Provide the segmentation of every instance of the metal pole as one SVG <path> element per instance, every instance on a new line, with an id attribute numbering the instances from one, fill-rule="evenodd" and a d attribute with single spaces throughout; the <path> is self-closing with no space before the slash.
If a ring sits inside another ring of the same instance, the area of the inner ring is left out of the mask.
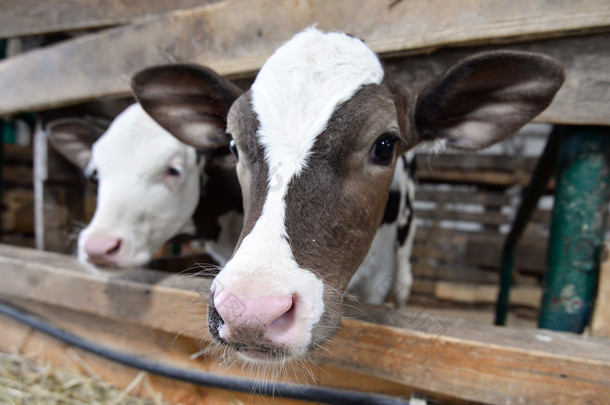
<path id="1" fill-rule="evenodd" d="M 500 287 L 496 304 L 495 325 L 504 325 L 509 304 L 509 294 L 512 281 L 512 277 L 514 265 L 514 259 L 516 246 L 534 211 L 536 210 L 539 198 L 544 192 L 555 170 L 557 159 L 557 153 L 560 134 L 564 128 L 560 126 L 555 126 L 550 135 L 543 153 L 538 161 L 529 185 L 523 192 L 522 200 L 514 220 L 510 231 L 506 239 L 503 247 L 500 277 Z"/>
<path id="2" fill-rule="evenodd" d="M 539 321 L 539 327 L 543 328 L 581 333 L 590 319 L 598 276 L 600 247 L 604 238 L 608 202 L 610 198 L 610 129 L 606 127 L 587 127 L 569 126 L 561 137 L 556 178 L 556 187 L 546 272 Z"/>

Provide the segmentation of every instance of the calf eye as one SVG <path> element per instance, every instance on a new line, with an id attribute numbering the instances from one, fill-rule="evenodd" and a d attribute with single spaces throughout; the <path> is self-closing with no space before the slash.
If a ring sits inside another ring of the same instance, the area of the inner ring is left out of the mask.
<path id="1" fill-rule="evenodd" d="M 394 155 L 395 145 L 397 140 L 396 136 L 388 133 L 384 133 L 378 138 L 373 147 L 371 152 L 372 156 L 373 162 L 380 165 L 387 165 L 391 164 Z"/>
<path id="2" fill-rule="evenodd" d="M 94 169 L 88 173 L 86 177 L 87 177 L 88 180 L 94 183 L 97 183 L 98 181 L 98 174 L 97 169 Z"/>
<path id="3" fill-rule="evenodd" d="M 171 167 L 168 167 L 166 171 L 166 175 L 172 177 L 179 177 L 181 174 L 181 170 L 178 168 L 170 166 Z"/>
<path id="4" fill-rule="evenodd" d="M 237 160 L 239 159 L 238 156 L 238 152 L 236 144 L 234 139 L 231 138 L 229 145 L 231 151 Z"/>

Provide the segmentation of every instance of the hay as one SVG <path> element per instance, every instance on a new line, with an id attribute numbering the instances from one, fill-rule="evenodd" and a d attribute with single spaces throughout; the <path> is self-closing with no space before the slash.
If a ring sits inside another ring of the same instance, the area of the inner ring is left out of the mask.
<path id="1" fill-rule="evenodd" d="M 99 404 L 152 405 L 164 405 L 169 403 L 162 401 L 160 394 L 152 395 L 155 399 L 147 399 L 130 396 L 129 392 L 143 381 L 147 373 L 141 372 L 124 391 L 116 389 L 96 376 L 89 377 L 70 371 L 57 369 L 48 364 L 43 364 L 16 354 L 0 353 L 0 404 L 39 405 L 53 404 L 72 405 Z M 154 394 L 148 385 L 144 384 L 150 394 Z"/>

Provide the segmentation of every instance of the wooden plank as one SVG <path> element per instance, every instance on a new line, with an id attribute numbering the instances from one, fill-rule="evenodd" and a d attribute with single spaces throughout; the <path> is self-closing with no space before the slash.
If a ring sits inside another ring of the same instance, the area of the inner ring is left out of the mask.
<path id="1" fill-rule="evenodd" d="M 0 237 L 0 243 L 20 247 L 31 248 L 35 248 L 35 240 L 34 236 L 18 234 L 2 234 Z"/>
<path id="2" fill-rule="evenodd" d="M 510 223 L 508 215 L 497 212 L 466 212 L 459 210 L 444 210 L 440 213 L 433 210 L 416 210 L 416 217 L 423 219 L 431 219 L 439 221 L 449 221 L 472 222 L 483 224 L 495 225 L 497 226 Z"/>
<path id="3" fill-rule="evenodd" d="M 296 32 L 315 23 L 322 29 L 342 30 L 364 39 L 377 53 L 427 52 L 442 46 L 500 42 L 509 40 L 554 37 L 568 33 L 609 29 L 610 5 L 606 0 L 590 0 L 586 2 L 550 2 L 543 0 L 515 0 L 509 8 L 502 0 L 459 2 L 406 0 L 388 3 L 371 0 L 347 1 L 235 0 L 222 2 L 194 10 L 178 11 L 159 19 L 130 28 L 110 30 L 96 35 L 91 35 L 9 59 L 0 64 L 0 115 L 40 109 L 108 96 L 126 95 L 129 91 L 129 79 L 133 73 L 149 65 L 171 62 L 191 62 L 204 64 L 224 75 L 250 75 L 257 70 L 273 51 Z M 600 68 L 610 56 L 610 52 L 603 46 L 592 48 L 582 45 L 592 41 L 587 38 L 552 43 L 549 52 L 559 48 L 570 77 L 580 78 L 563 89 L 564 108 L 543 114 L 540 119 L 576 122 L 609 121 L 607 114 L 599 114 L 599 106 L 591 112 L 573 112 L 580 96 L 587 99 L 605 97 L 605 90 L 597 85 L 608 82 L 608 71 Z M 444 67 L 434 59 L 428 59 L 427 69 L 417 71 L 425 76 Z M 595 66 L 579 63 L 584 58 L 595 60 Z M 580 95 L 583 89 L 592 86 L 593 94 Z M 598 43 L 607 43 L 607 37 L 601 36 Z M 411 83 L 422 83 L 419 77 Z"/>
<path id="4" fill-rule="evenodd" d="M 419 55 L 408 58 L 401 58 L 386 62 L 390 70 L 400 78 L 400 80 L 417 88 L 428 81 L 431 77 L 435 77 L 457 61 L 479 51 L 499 49 L 519 50 L 543 53 L 555 58 L 563 64 L 567 78 L 551 105 L 533 121 L 561 124 L 589 124 L 610 125 L 610 116 L 606 113 L 610 108 L 610 71 L 603 67 L 610 65 L 610 49 L 607 45 L 610 40 L 610 34 L 598 34 L 542 40 L 497 46 L 481 46 L 474 48 L 453 48 L 441 49 L 429 55 Z"/>
<path id="5" fill-rule="evenodd" d="M 12 189 L 8 190 L 3 190 L 2 197 L 3 210 L 1 220 L 1 225 L 2 233 L 17 232 L 32 234 L 34 233 L 34 198 L 32 190 L 22 189 Z"/>
<path id="6" fill-rule="evenodd" d="M 538 158 L 528 157 L 518 161 L 515 157 L 504 155 L 491 155 L 468 153 L 460 153 L 458 154 L 444 154 L 433 156 L 429 154 L 416 154 L 416 161 L 417 167 L 427 167 L 433 170 L 462 170 L 469 171 L 486 170 L 512 173 L 518 169 L 532 171 L 536 164 Z"/>
<path id="7" fill-rule="evenodd" d="M 515 261 L 515 268 L 521 271 L 543 274 L 546 270 L 547 244 L 547 239 L 539 238 L 534 239 L 530 237 L 520 241 L 516 248 Z M 502 247 L 503 249 L 504 239 L 480 238 L 474 238 L 467 243 L 465 255 L 465 261 L 470 264 L 480 266 L 497 269 L 501 268 Z"/>
<path id="8" fill-rule="evenodd" d="M 421 183 L 425 182 L 430 183 L 438 183 L 478 185 L 502 187 L 508 187 L 514 185 L 519 185 L 526 186 L 529 182 L 529 176 L 521 176 L 515 173 L 497 172 L 466 171 L 446 170 L 437 170 L 424 167 L 420 167 L 416 172 L 416 181 Z"/>
<path id="9" fill-rule="evenodd" d="M 5 38 L 94 28 L 138 22 L 142 22 L 171 11 L 196 7 L 212 3 L 219 0 L 141 0 L 136 2 L 115 0 L 89 0 L 85 2 L 81 0 L 47 0 L 43 2 L 36 0 L 3 0 L 2 5 L 2 13 L 0 13 L 0 38 Z"/>
<path id="10" fill-rule="evenodd" d="M 473 190 L 466 191 L 457 189 L 445 190 L 441 190 L 430 188 L 426 188 L 421 185 L 417 185 L 415 192 L 415 201 L 429 201 L 437 203 L 449 203 L 478 204 L 493 207 L 501 207 L 510 204 L 510 198 L 507 194 L 499 192 L 497 193 Z"/>
<path id="11" fill-rule="evenodd" d="M 5 165 L 7 161 L 13 163 L 17 162 L 20 163 L 32 164 L 33 160 L 33 148 L 30 146 L 23 146 L 12 144 L 6 144 L 6 142 L 3 146 L 3 157 L 5 160 Z"/>
<path id="12" fill-rule="evenodd" d="M 598 281 L 598 287 L 594 310 L 591 325 L 591 333 L 595 336 L 610 338 L 610 242 L 607 242 L 602 245 L 602 249 L 600 255 L 600 271 Z"/>
<path id="13" fill-rule="evenodd" d="M 6 166 L 2 167 L 3 173 L 3 181 L 7 184 L 13 185 L 32 186 L 33 182 L 33 171 L 32 167 L 28 166 L 18 165 L 20 166 Z"/>
<path id="14" fill-rule="evenodd" d="M 591 338 L 584 339 L 572 334 L 532 329 L 512 329 L 488 326 L 430 316 L 423 308 L 409 307 L 402 310 L 360 305 L 354 308 L 346 307 L 347 315 L 377 321 L 383 325 L 345 318 L 342 327 L 332 341 L 316 352 L 318 364 L 333 367 L 403 385 L 426 393 L 439 394 L 463 400 L 497 404 L 514 403 L 543 403 L 564 404 L 581 403 L 602 404 L 610 395 L 610 341 Z M 182 337 L 200 342 L 209 340 L 204 323 L 205 304 L 197 292 L 167 287 L 168 278 L 156 285 L 144 284 L 119 278 L 107 278 L 80 273 L 82 267 L 73 259 L 61 255 L 0 246 L 0 293 L 4 299 L 17 299 L 24 303 L 33 303 L 43 308 L 47 305 L 104 319 L 156 330 L 170 335 L 180 333 Z M 206 283 L 198 280 L 197 290 L 204 291 Z"/>
<path id="15" fill-rule="evenodd" d="M 438 281 L 435 287 L 435 297 L 442 300 L 447 300 L 461 303 L 478 304 L 484 303 L 487 304 L 496 304 L 499 289 L 498 284 L 477 285 L 442 281 Z M 530 307 L 534 308 L 538 308 L 542 297 L 541 288 L 533 286 L 512 286 L 510 293 L 510 304 Z"/>

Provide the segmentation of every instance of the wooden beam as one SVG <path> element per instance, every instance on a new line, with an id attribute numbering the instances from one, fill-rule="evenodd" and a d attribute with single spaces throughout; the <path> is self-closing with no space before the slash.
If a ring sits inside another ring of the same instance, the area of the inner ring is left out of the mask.
<path id="1" fill-rule="evenodd" d="M 34 35 L 120 25 L 136 22 L 142 22 L 171 11 L 196 7 L 218 1 L 219 0 L 143 0 L 137 1 L 103 0 L 47 0 L 43 2 L 36 0 L 3 0 L 0 15 L 0 38 L 5 38 L 29 35 Z"/>
<path id="2" fill-rule="evenodd" d="M 350 309 L 346 307 L 347 315 L 368 320 L 344 319 L 342 327 L 333 340 L 316 353 L 318 364 L 408 387 L 435 396 L 495 404 L 514 403 L 552 403 L 556 404 L 599 403 L 610 396 L 610 341 L 590 338 L 585 339 L 571 334 L 540 330 L 519 330 L 481 325 L 435 317 L 415 305 L 409 306 L 402 310 L 358 305 Z M 81 318 L 90 316 L 110 322 L 158 331 L 169 337 L 179 335 L 196 343 L 209 340 L 204 320 L 206 310 L 205 299 L 197 291 L 206 292 L 210 280 L 158 277 L 156 272 L 134 272 L 131 277 L 108 278 L 83 273 L 83 267 L 74 259 L 66 256 L 0 245 L 0 293 L 4 300 L 18 302 L 32 310 L 43 308 L 47 317 L 65 310 L 77 313 Z M 153 275 L 148 284 L 136 279 Z M 67 318 L 62 318 L 66 328 L 71 327 Z M 181 284 L 186 290 L 167 286 Z"/>
<path id="3" fill-rule="evenodd" d="M 542 0 L 515 0 L 509 6 L 502 0 L 462 2 L 404 0 L 390 3 L 374 0 L 342 1 L 306 0 L 231 0 L 192 10 L 177 11 L 161 18 L 131 27 L 111 30 L 17 56 L 0 63 L 0 115 L 8 115 L 23 111 L 43 109 L 103 97 L 124 95 L 129 92 L 129 78 L 137 71 L 149 65 L 172 62 L 192 62 L 206 65 L 225 75 L 252 75 L 276 48 L 300 30 L 315 23 L 322 29 L 342 30 L 364 39 L 377 53 L 388 54 L 429 51 L 444 46 L 490 43 L 558 36 L 568 33 L 608 30 L 610 15 L 610 6 L 606 0 L 592 0 L 585 2 L 550 2 Z M 554 43 L 550 46 L 565 48 L 563 61 L 574 80 L 564 91 L 567 107 L 550 115 L 542 115 L 541 120 L 567 120 L 573 122 L 608 121 L 607 113 L 601 118 L 591 113 L 575 117 L 574 104 L 586 88 L 596 91 L 581 97 L 600 98 L 604 90 L 596 84 L 609 82 L 607 69 L 601 69 L 610 53 L 603 45 L 593 49 L 585 46 L 591 39 L 567 43 Z M 433 57 L 422 72 L 443 68 Z M 595 61 L 595 66 L 579 62 L 583 59 Z M 606 44 L 609 37 L 601 37 L 598 43 Z"/>

